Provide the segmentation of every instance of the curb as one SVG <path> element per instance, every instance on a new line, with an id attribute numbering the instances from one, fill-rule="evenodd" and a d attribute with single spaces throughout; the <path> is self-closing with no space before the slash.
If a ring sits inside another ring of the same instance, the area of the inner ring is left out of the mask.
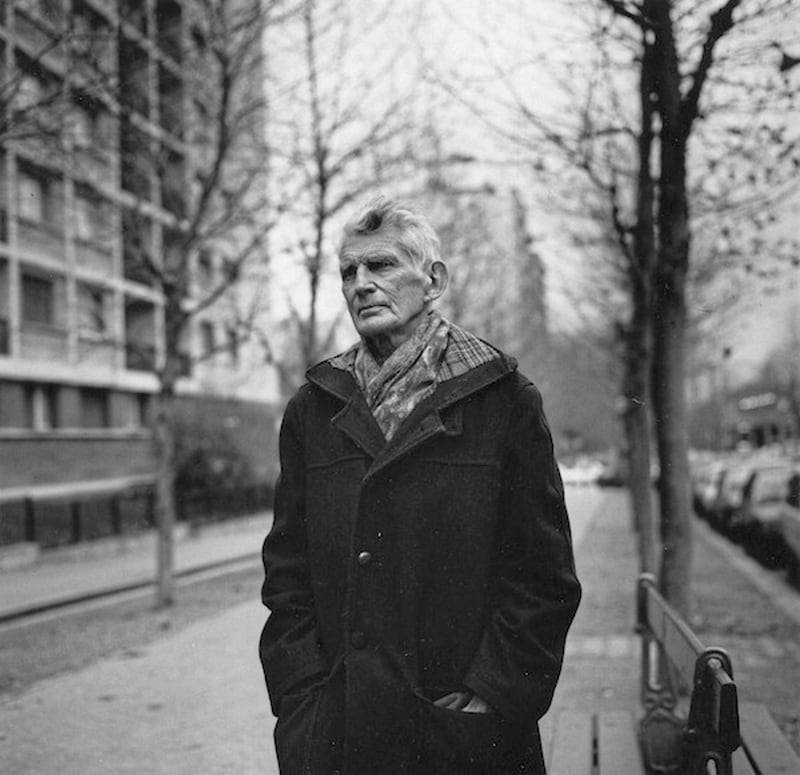
<path id="1" fill-rule="evenodd" d="M 800 595 L 779 577 L 779 571 L 773 572 L 766 569 L 755 560 L 745 554 L 741 548 L 715 532 L 707 525 L 698 519 L 693 526 L 696 535 L 720 554 L 755 587 L 763 594 L 791 620 L 800 625 Z"/>

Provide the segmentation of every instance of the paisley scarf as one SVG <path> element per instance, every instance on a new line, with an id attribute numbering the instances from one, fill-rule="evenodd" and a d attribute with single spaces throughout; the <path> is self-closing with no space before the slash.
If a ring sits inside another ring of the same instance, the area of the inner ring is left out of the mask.
<path id="1" fill-rule="evenodd" d="M 437 311 L 431 311 L 422 321 L 413 335 L 396 349 L 382 365 L 377 362 L 362 342 L 330 361 L 332 366 L 350 371 L 362 392 L 370 409 L 387 441 L 392 438 L 402 423 L 419 403 L 431 394 L 439 383 L 463 374 L 481 364 L 499 357 L 499 351 L 446 320 Z"/>

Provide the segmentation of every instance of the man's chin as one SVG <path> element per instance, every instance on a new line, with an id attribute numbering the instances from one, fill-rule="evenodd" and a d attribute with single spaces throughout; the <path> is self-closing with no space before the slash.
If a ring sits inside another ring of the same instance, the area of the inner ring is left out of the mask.
<path id="1" fill-rule="evenodd" d="M 389 334 L 393 329 L 393 321 L 383 319 L 383 315 L 373 315 L 367 318 L 360 318 L 356 323 L 356 328 L 360 336 L 368 338 L 380 337 Z"/>

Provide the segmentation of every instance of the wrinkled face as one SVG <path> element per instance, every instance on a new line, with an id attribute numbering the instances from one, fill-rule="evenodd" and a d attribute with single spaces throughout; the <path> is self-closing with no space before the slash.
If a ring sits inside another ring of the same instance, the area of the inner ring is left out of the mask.
<path id="1" fill-rule="evenodd" d="M 350 316 L 360 336 L 370 339 L 386 339 L 394 349 L 412 335 L 428 306 L 426 292 L 431 280 L 398 244 L 398 230 L 391 226 L 367 235 L 355 234 L 347 237 L 343 244 L 340 256 L 342 287 Z"/>

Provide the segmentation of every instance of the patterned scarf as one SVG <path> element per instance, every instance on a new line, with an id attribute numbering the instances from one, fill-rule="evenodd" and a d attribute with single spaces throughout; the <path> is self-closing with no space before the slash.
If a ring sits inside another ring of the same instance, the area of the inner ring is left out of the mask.
<path id="1" fill-rule="evenodd" d="M 382 365 L 378 364 L 364 344 L 358 344 L 331 360 L 331 366 L 351 371 L 387 441 L 392 438 L 402 423 L 419 403 L 433 393 L 438 384 L 465 373 L 475 367 L 499 357 L 498 351 L 440 316 L 437 311 L 431 311 L 408 340 L 398 347 Z"/>

